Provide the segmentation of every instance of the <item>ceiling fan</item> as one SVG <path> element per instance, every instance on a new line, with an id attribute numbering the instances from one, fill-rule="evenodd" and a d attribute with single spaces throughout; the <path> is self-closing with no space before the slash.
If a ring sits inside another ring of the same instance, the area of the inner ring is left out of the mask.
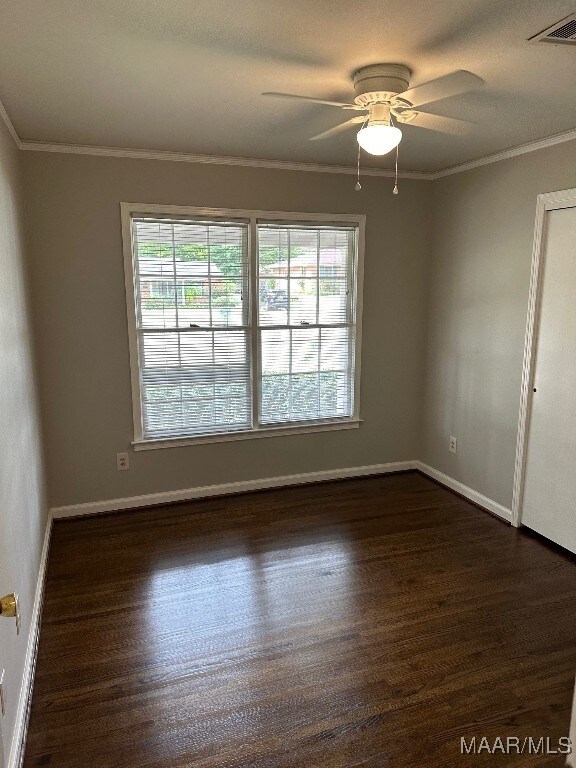
<path id="1" fill-rule="evenodd" d="M 315 140 L 327 138 L 357 125 L 362 126 L 357 134 L 358 144 L 372 155 L 383 155 L 397 147 L 402 138 L 402 133 L 398 125 L 411 122 L 420 127 L 447 133 L 461 133 L 466 125 L 464 121 L 437 115 L 429 110 L 430 105 L 434 102 L 479 88 L 484 83 L 481 78 L 465 70 L 460 70 L 413 88 L 409 88 L 411 72 L 405 65 L 384 63 L 366 66 L 354 73 L 354 103 L 346 103 L 286 93 L 266 92 L 261 95 L 286 99 L 297 99 L 363 113 L 311 138 Z"/>

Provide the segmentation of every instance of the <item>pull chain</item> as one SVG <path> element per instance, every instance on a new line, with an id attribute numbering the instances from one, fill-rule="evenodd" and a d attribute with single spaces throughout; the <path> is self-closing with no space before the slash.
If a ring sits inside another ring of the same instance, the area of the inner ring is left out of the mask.
<path id="1" fill-rule="evenodd" d="M 398 164 L 399 148 L 399 144 L 396 145 L 395 168 L 395 184 L 392 192 L 394 195 L 398 195 Z M 392 113 L 390 116 L 390 124 L 395 127 L 397 127 L 393 118 Z"/>
<path id="2" fill-rule="evenodd" d="M 357 161 L 357 181 L 355 185 L 355 190 L 359 192 L 362 188 L 360 181 L 360 161 L 361 149 L 360 144 L 358 144 Z M 365 127 L 368 122 L 370 117 L 370 112 L 366 117 L 361 126 L 361 129 Z"/>

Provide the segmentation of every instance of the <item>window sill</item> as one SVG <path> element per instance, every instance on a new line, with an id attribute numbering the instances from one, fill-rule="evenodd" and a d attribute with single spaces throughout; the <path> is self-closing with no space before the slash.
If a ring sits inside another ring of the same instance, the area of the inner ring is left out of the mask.
<path id="1" fill-rule="evenodd" d="M 361 425 L 363 419 L 348 419 L 339 421 L 310 424 L 306 425 L 274 427 L 230 433 L 209 435 L 196 437 L 149 439 L 133 441 L 132 445 L 135 451 L 142 451 L 163 448 L 171 448 L 205 444 L 227 442 L 312 433 L 330 431 L 356 429 Z"/>

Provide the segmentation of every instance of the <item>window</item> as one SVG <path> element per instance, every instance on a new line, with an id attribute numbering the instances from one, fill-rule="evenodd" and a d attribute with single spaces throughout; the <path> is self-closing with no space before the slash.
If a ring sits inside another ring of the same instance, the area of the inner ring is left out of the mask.
<path id="1" fill-rule="evenodd" d="M 363 217 L 319 216 L 258 212 L 188 209 L 122 204 L 127 297 L 136 448 L 265 436 L 289 432 L 358 427 L 359 337 L 358 299 L 360 287 Z"/>

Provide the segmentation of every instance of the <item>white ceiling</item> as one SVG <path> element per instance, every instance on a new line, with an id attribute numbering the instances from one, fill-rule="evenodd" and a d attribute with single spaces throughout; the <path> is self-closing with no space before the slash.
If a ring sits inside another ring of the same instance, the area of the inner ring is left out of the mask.
<path id="1" fill-rule="evenodd" d="M 460 69 L 470 70 L 485 80 L 484 89 L 437 103 L 440 114 L 473 121 L 467 135 L 454 137 L 406 125 L 400 151 L 402 169 L 432 171 L 575 128 L 576 124 L 576 48 L 526 43 L 527 38 L 575 10 L 575 0 L 346 0 L 0 0 L 0 98 L 22 140 L 95 145 L 348 165 L 356 164 L 355 130 L 322 142 L 310 142 L 307 138 L 342 121 L 338 108 L 262 98 L 261 91 L 283 91 L 346 101 L 352 98 L 351 75 L 360 66 L 380 62 L 399 62 L 412 68 L 412 86 Z M 366 164 L 391 168 L 393 156 L 366 160 Z"/>

